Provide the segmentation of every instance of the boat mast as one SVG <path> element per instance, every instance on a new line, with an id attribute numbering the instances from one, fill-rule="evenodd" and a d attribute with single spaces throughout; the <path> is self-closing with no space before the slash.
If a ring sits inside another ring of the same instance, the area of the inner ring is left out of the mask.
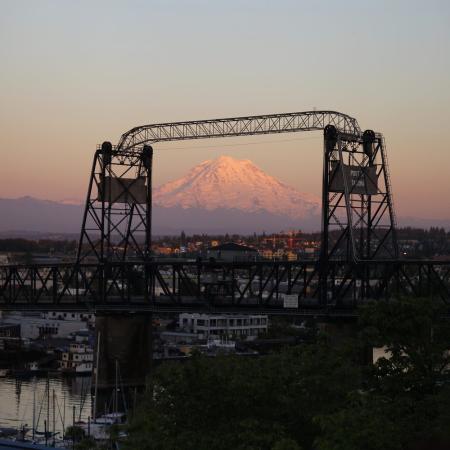
<path id="1" fill-rule="evenodd" d="M 55 445 L 56 425 L 55 414 L 55 391 L 54 388 L 52 392 L 53 396 L 52 402 L 53 404 L 53 441 L 53 448 Z"/>
<path id="2" fill-rule="evenodd" d="M 97 348 L 96 359 L 95 376 L 94 397 L 93 409 L 92 414 L 91 414 L 95 422 L 96 417 L 97 403 L 98 383 L 99 363 L 100 345 L 101 333 L 99 330 L 97 338 Z"/>
<path id="3" fill-rule="evenodd" d="M 117 413 L 118 413 L 118 361 L 116 358 L 115 363 L 115 378 L 114 397 L 114 412 Z"/>
<path id="4" fill-rule="evenodd" d="M 32 433 L 32 437 L 33 443 L 35 440 L 35 433 L 36 423 L 35 418 L 36 414 L 35 410 L 36 404 L 36 378 L 34 379 L 33 388 L 33 418 Z"/>
<path id="5" fill-rule="evenodd" d="M 47 430 L 50 430 L 50 391 L 49 376 L 47 376 L 47 419 L 46 424 L 47 422 L 46 429 L 47 427 L 46 434 L 46 444 L 47 442 Z"/>

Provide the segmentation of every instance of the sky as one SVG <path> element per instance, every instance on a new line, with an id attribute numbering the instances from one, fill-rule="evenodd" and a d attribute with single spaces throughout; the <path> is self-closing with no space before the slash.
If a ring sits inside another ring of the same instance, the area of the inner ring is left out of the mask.
<path id="1" fill-rule="evenodd" d="M 95 147 L 106 139 L 116 144 L 121 134 L 138 125 L 161 122 L 324 109 L 337 110 L 356 117 L 361 127 L 382 132 L 386 139 L 397 215 L 439 219 L 450 219 L 450 13 L 449 0 L 407 1 L 303 1 L 299 0 L 131 1 L 0 0 L 0 198 L 10 198 L 28 195 L 51 200 L 84 199 Z M 183 175 L 194 165 L 223 154 L 252 160 L 265 171 L 302 191 L 320 195 L 321 183 L 322 149 L 321 133 L 299 133 L 286 135 L 187 142 L 155 145 L 154 180 L 156 186 Z"/>

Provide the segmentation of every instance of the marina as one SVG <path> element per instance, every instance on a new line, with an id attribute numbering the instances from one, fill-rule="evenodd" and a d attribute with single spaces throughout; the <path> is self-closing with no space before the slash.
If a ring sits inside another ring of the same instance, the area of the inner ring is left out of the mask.
<path id="1" fill-rule="evenodd" d="M 63 430 L 77 422 L 88 422 L 91 412 L 91 378 L 84 376 L 39 378 L 35 377 L 24 379 L 13 378 L 8 376 L 0 379 L 0 429 L 9 429 L 20 430 L 24 428 L 29 430 L 26 438 L 32 438 L 33 421 L 35 425 L 35 430 L 42 435 L 46 428 L 48 433 L 55 434 L 60 438 L 63 434 Z"/>

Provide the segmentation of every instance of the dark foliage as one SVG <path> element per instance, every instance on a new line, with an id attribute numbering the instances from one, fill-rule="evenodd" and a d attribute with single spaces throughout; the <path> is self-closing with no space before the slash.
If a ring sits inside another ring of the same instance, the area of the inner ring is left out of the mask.
<path id="1" fill-rule="evenodd" d="M 186 364 L 167 364 L 160 367 L 152 376 L 145 396 L 131 424 L 126 449 L 177 449 L 194 450 L 213 449 L 308 450 L 358 450 L 363 449 L 404 450 L 447 449 L 446 443 L 450 438 L 450 386 L 448 382 L 448 349 L 450 342 L 450 323 L 444 319 L 438 306 L 426 300 L 405 300 L 368 306 L 361 313 L 360 333 L 351 340 L 335 343 L 332 337 L 319 337 L 316 342 L 284 350 L 280 353 L 258 358 L 227 356 L 212 358 L 196 355 Z M 383 347 L 388 353 L 369 369 L 360 364 L 361 349 L 367 345 Z"/>
<path id="2" fill-rule="evenodd" d="M 71 241 L 63 240 L 59 241 L 55 240 L 32 240 L 18 238 L 14 239 L 0 239 L 0 252 L 14 252 L 37 253 L 58 253 L 67 254 L 74 253 L 77 244 L 75 240 Z"/>

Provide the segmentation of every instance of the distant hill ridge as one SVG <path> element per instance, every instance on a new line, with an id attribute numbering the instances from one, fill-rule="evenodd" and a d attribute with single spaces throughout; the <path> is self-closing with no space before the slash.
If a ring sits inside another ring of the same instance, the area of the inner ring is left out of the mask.
<path id="1" fill-rule="evenodd" d="M 250 234 L 254 232 L 272 232 L 294 228 L 300 228 L 306 230 L 317 230 L 319 226 L 317 219 L 299 221 L 285 216 L 273 214 L 263 211 L 247 212 L 236 209 L 216 209 L 211 211 L 201 208 L 184 208 L 177 206 L 167 208 L 155 205 L 153 209 L 152 233 L 156 235 L 171 234 L 178 234 L 183 230 L 187 233 L 215 233 L 219 234 L 234 233 Z M 78 235 L 80 230 L 84 205 L 71 205 L 28 197 L 13 199 L 0 199 L 0 236 L 26 237 L 32 234 L 47 233 Z"/>
<path id="2" fill-rule="evenodd" d="M 240 160 L 227 156 L 222 156 L 214 160 L 205 161 L 189 170 L 185 176 L 154 189 L 152 231 L 154 235 L 177 234 L 183 230 L 187 233 L 214 233 L 218 234 L 231 233 L 250 234 L 254 232 L 276 232 L 295 228 L 307 231 L 318 231 L 320 227 L 320 201 L 315 195 L 303 193 L 267 174 L 249 160 Z M 33 233 L 46 233 L 78 235 L 80 230 L 84 205 L 73 199 L 63 200 L 59 202 L 34 198 L 28 196 L 14 199 L 0 199 L 0 236 L 28 236 Z M 414 218 L 399 218 L 399 225 L 421 227 L 440 226 L 450 229 L 450 220 L 433 220 Z"/>

